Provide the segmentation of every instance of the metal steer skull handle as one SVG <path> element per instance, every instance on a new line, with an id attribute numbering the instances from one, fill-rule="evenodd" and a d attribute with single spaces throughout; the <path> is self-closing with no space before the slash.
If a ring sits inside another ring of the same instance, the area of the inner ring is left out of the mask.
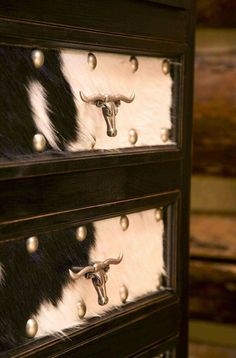
<path id="1" fill-rule="evenodd" d="M 122 261 L 123 257 L 123 253 L 121 252 L 118 258 L 111 258 L 107 259 L 104 261 L 99 261 L 89 266 L 83 267 L 85 268 L 79 267 L 72 267 L 69 271 L 70 277 L 74 280 L 76 280 L 84 276 L 85 278 L 90 279 L 91 279 L 98 296 L 98 301 L 99 305 L 104 305 L 108 303 L 108 299 L 106 291 L 106 283 L 108 278 L 107 273 L 110 267 L 110 265 L 116 265 L 120 263 Z"/>
<path id="2" fill-rule="evenodd" d="M 80 90 L 80 96 L 82 100 L 83 101 L 87 103 L 93 104 L 102 109 L 103 116 L 106 122 L 107 128 L 107 135 L 111 137 L 113 137 L 117 135 L 116 123 L 116 116 L 118 112 L 118 107 L 120 106 L 121 102 L 122 101 L 126 103 L 132 103 L 135 97 L 134 93 L 131 97 L 127 97 L 121 94 L 116 95 L 106 94 L 101 94 L 90 96 L 88 96 L 84 95 Z"/>

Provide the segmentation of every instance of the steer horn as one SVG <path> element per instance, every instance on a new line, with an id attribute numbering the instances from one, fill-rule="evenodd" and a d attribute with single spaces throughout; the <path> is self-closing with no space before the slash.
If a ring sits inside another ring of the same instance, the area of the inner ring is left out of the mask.
<path id="1" fill-rule="evenodd" d="M 132 103 L 135 97 L 135 94 L 133 94 L 129 97 L 127 97 L 121 94 L 117 94 L 119 95 L 110 95 L 110 101 L 114 101 L 114 102 L 118 101 L 122 101 L 126 103 Z"/>
<path id="2" fill-rule="evenodd" d="M 69 273 L 71 278 L 74 280 L 76 280 L 84 276 L 86 277 L 87 274 L 92 273 L 90 274 L 95 273 L 103 269 L 108 269 L 111 264 L 116 265 L 120 263 L 122 261 L 123 257 L 123 253 L 121 251 L 118 257 L 119 258 L 111 258 L 104 260 L 106 261 L 99 262 L 101 261 L 96 262 L 92 265 L 84 267 L 85 268 L 77 267 L 72 267 L 72 270 L 69 269 Z"/>
<path id="3" fill-rule="evenodd" d="M 95 271 L 95 267 L 93 266 L 88 266 L 83 268 L 77 267 L 72 267 L 72 270 L 69 269 L 69 273 L 71 278 L 74 280 L 81 278 L 81 277 L 87 275 L 85 274 L 94 273 Z M 76 271 L 78 272 L 73 272 Z"/>
<path id="4" fill-rule="evenodd" d="M 86 103 L 91 103 L 95 104 L 95 102 L 99 100 L 100 101 L 105 101 L 105 95 L 99 94 L 98 95 L 86 96 L 81 90 L 80 92 L 79 91 L 80 95 L 80 96 L 83 102 L 84 101 Z"/>
<path id="5" fill-rule="evenodd" d="M 96 101 L 101 101 L 106 103 L 107 102 L 111 102 L 122 101 L 126 103 L 132 103 L 135 97 L 135 94 L 133 94 L 129 97 L 126 96 L 121 94 L 116 95 L 106 94 L 99 94 L 95 95 L 87 96 L 81 91 L 79 92 L 80 96 L 83 102 L 88 103 L 96 104 Z"/>
<path id="6" fill-rule="evenodd" d="M 113 258 L 106 259 L 102 264 L 103 268 L 105 268 L 110 265 L 112 264 L 115 265 L 119 264 L 122 260 L 123 258 L 123 254 L 121 251 L 117 259 Z"/>

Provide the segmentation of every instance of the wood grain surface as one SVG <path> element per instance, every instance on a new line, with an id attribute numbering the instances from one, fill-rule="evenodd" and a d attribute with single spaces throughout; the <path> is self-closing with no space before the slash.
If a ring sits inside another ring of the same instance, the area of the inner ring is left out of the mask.
<path id="1" fill-rule="evenodd" d="M 236 349 L 234 348 L 218 346 L 193 342 L 190 342 L 189 349 L 189 357 L 192 358 L 208 358 L 212 357 L 217 358 L 235 358 L 236 356 Z"/>
<path id="2" fill-rule="evenodd" d="M 193 173 L 204 173 L 218 175 L 236 176 L 236 168 L 235 164 L 236 156 L 236 82 L 233 78 L 236 78 L 236 58 L 235 53 L 205 54 L 196 55 L 195 70 L 195 95 L 194 114 Z"/>
<path id="3" fill-rule="evenodd" d="M 198 26 L 207 27 L 227 27 L 231 28 L 236 26 L 236 4 L 235 0 L 197 0 L 197 22 Z"/>
<path id="4" fill-rule="evenodd" d="M 200 260 L 191 260 L 190 269 L 190 301 L 189 308 L 190 318 L 197 319 L 209 320 L 217 322 L 234 323 L 236 322 L 236 264 L 226 264 L 210 262 L 204 262 Z"/>
<path id="5" fill-rule="evenodd" d="M 191 240 L 190 255 L 192 258 L 199 257 L 218 260 L 224 261 L 236 262 L 236 224 L 235 226 L 236 218 L 234 215 L 230 216 L 208 215 L 191 215 Z"/>
<path id="6" fill-rule="evenodd" d="M 189 312 L 191 318 L 209 320 L 219 322 L 232 323 L 236 323 L 236 241 L 235 216 L 230 216 L 208 215 L 192 215 L 191 222 L 190 269 L 190 297 Z"/>

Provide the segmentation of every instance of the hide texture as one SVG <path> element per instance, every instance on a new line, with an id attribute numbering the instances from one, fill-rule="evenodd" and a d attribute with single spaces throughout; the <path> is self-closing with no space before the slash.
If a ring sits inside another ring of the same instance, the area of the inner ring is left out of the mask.
<path id="1" fill-rule="evenodd" d="M 139 66 L 137 72 L 132 72 L 130 57 L 126 55 L 103 53 L 95 53 L 97 60 L 97 66 L 93 71 L 87 63 L 88 52 L 78 50 L 64 50 L 58 51 L 44 50 L 44 64 L 39 68 L 35 68 L 31 57 L 32 49 L 9 47 L 0 47 L 0 54 L 1 78 L 0 95 L 0 153 L 1 157 L 13 159 L 21 155 L 29 155 L 34 153 L 33 142 L 33 136 L 37 133 L 43 134 L 47 141 L 47 150 L 62 151 L 72 151 L 98 149 L 116 149 L 133 146 L 129 141 L 129 131 L 134 128 L 139 136 L 135 146 L 140 146 L 170 144 L 170 140 L 165 144 L 161 139 L 161 128 L 171 129 L 172 81 L 170 74 L 164 74 L 162 70 L 162 59 L 152 57 L 138 56 Z M 81 90 L 86 96 L 102 94 L 123 95 L 129 97 L 134 94 L 135 98 L 132 103 L 121 102 L 116 118 L 117 133 L 116 137 L 108 137 L 106 133 L 106 126 L 101 109 L 92 104 L 83 102 L 80 95 Z"/>
<path id="2" fill-rule="evenodd" d="M 92 70 L 87 61 L 88 52 L 77 50 L 44 50 L 44 64 L 39 68 L 35 68 L 31 57 L 32 49 L 6 46 L 0 48 L 0 137 L 0 155 L 2 161 L 29 158 L 39 159 L 42 153 L 35 153 L 33 138 L 38 132 L 46 138 L 45 153 L 61 153 L 81 151 L 98 149 L 117 150 L 130 147 L 175 144 L 170 139 L 164 143 L 161 138 L 161 128 L 172 129 L 172 80 L 170 74 L 164 74 L 162 70 L 162 59 L 153 57 L 137 56 L 139 66 L 137 72 L 132 72 L 130 56 L 125 55 L 96 52 L 97 66 Z M 163 285 L 162 279 L 166 274 L 164 247 L 166 231 L 166 211 L 163 207 L 163 220 L 156 221 L 154 208 L 137 213 L 128 214 L 129 228 L 123 232 L 120 225 L 120 216 L 87 224 L 87 237 L 81 242 L 76 239 L 76 228 L 69 228 L 37 235 L 39 242 L 38 250 L 30 254 L 26 249 L 26 238 L 1 244 L 0 258 L 0 346 L 3 351 L 26 340 L 25 326 L 28 319 L 34 318 L 38 323 L 37 337 L 49 334 L 62 334 L 65 328 L 83 324 L 87 317 L 99 316 L 122 305 L 119 293 L 120 287 L 124 284 L 128 289 L 128 303 L 156 291 Z M 106 306 L 99 306 L 96 292 L 91 280 L 83 277 L 73 282 L 69 275 L 69 269 L 73 266 L 85 267 L 99 261 L 118 256 L 121 251 L 124 257 L 119 265 L 110 267 L 106 284 L 109 301 Z M 85 96 L 104 95 L 122 95 L 129 97 L 134 96 L 132 103 L 119 102 L 116 118 L 117 136 L 108 137 L 106 124 L 100 106 L 84 102 L 81 98 L 81 91 Z M 79 319 L 77 303 L 80 299 L 86 303 L 87 312 L 84 319 Z M 135 129 L 138 142 L 131 144 L 129 138 L 130 129 Z"/>
<path id="3" fill-rule="evenodd" d="M 87 308 L 86 318 L 100 315 L 122 305 L 119 292 L 122 285 L 126 285 L 129 293 L 127 303 L 162 288 L 165 271 L 163 239 L 165 245 L 165 228 L 162 220 L 157 221 L 155 215 L 155 209 L 140 212 L 127 215 L 130 224 L 127 230 L 123 231 L 120 224 L 120 217 L 111 218 L 86 225 L 87 231 L 87 237 L 81 242 L 76 239 L 76 228 L 67 229 L 38 235 L 39 246 L 36 252 L 30 254 L 26 248 L 26 240 L 11 241 L 2 245 L 0 252 L 1 269 L 0 294 L 0 327 L 1 333 L 0 340 L 2 349 L 9 348 L 26 339 L 25 327 L 28 319 L 33 318 L 37 321 L 38 325 L 37 337 L 49 334 L 63 334 L 62 329 L 85 323 L 85 319 L 79 319 L 77 302 L 83 299 Z M 85 267 L 96 261 L 102 261 L 108 258 L 117 257 L 121 251 L 124 258 L 118 266 L 111 266 L 107 274 L 108 278 L 106 285 L 109 301 L 107 305 L 103 306 L 98 305 L 97 294 L 91 280 L 83 277 L 73 282 L 69 275 L 69 270 L 74 266 Z M 166 227 L 166 212 L 163 208 L 164 222 Z"/>

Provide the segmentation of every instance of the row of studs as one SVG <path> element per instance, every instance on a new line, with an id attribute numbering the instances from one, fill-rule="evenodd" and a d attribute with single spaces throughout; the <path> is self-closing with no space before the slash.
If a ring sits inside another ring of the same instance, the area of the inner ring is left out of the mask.
<path id="1" fill-rule="evenodd" d="M 38 324 L 36 320 L 30 317 L 26 324 L 26 334 L 29 338 L 33 338 L 36 334 L 38 330 Z M 26 240 L 26 248 L 29 253 L 33 253 L 37 251 L 39 244 L 38 238 L 36 236 L 32 236 Z M 87 235 L 87 230 L 86 226 L 79 226 L 76 232 L 76 236 L 77 240 L 81 242 L 86 239 Z M 77 309 L 78 315 L 80 319 L 84 318 L 87 309 L 85 303 L 82 299 L 77 302 Z M 128 289 L 126 285 L 121 285 L 119 292 L 121 301 L 123 304 L 126 303 L 128 296 Z M 127 215 L 120 216 L 120 225 L 122 230 L 125 231 L 129 228 L 129 220 Z M 156 221 L 159 222 L 163 217 L 163 213 L 162 208 L 157 208 L 154 213 Z"/>
<path id="2" fill-rule="evenodd" d="M 43 152 L 46 148 L 46 143 L 47 145 L 46 139 L 43 134 L 39 133 L 38 133 L 34 135 L 33 140 L 33 145 L 36 152 Z M 137 143 L 138 139 L 138 134 L 136 130 L 134 129 L 130 129 L 128 138 L 131 145 L 135 145 Z M 162 128 L 161 130 L 161 134 L 160 136 L 163 143 L 165 143 L 169 140 L 170 136 L 170 130 L 166 128 Z"/>
<path id="3" fill-rule="evenodd" d="M 35 336 L 38 330 L 38 324 L 36 320 L 32 318 L 31 318 L 27 321 L 26 326 L 26 333 L 27 337 L 32 338 Z M 77 309 L 78 317 L 81 319 L 83 319 L 86 313 L 87 309 L 85 302 L 82 299 L 77 302 Z M 128 296 L 128 288 L 124 285 L 123 284 L 120 288 L 119 292 L 121 301 L 124 305 L 126 303 Z"/>
<path id="4" fill-rule="evenodd" d="M 32 236 L 26 240 L 26 246 L 27 250 L 29 253 L 33 253 L 37 251 L 39 244 L 38 239 L 36 236 Z M 76 232 L 76 237 L 78 241 L 82 241 L 86 239 L 87 235 L 87 230 L 86 226 L 79 226 Z M 120 225 L 122 230 L 125 231 L 128 229 L 129 225 L 129 220 L 127 216 L 128 215 L 124 215 L 120 217 Z M 160 221 L 162 218 L 163 217 L 162 210 L 163 209 L 159 208 L 155 210 L 155 217 L 156 221 Z"/>
<path id="5" fill-rule="evenodd" d="M 39 242 L 37 236 L 31 236 L 33 237 L 29 237 L 26 241 L 26 247 L 27 251 L 31 254 L 37 251 L 39 244 Z M 76 236 L 77 240 L 81 242 L 85 240 L 87 236 L 87 230 L 86 226 L 79 226 L 76 231 Z M 120 218 L 120 226 L 123 231 L 127 230 L 129 226 L 129 220 L 127 215 L 122 215 Z M 155 218 L 158 223 L 161 219 L 162 221 L 163 215 L 162 208 L 159 208 L 155 210 Z"/>
<path id="6" fill-rule="evenodd" d="M 35 68 L 39 68 L 43 66 L 45 60 L 43 51 L 39 50 L 40 49 L 36 49 L 32 51 L 31 57 Z M 90 68 L 94 71 L 97 66 L 97 60 L 96 56 L 92 53 L 88 53 L 87 58 L 87 62 Z M 139 64 L 138 60 L 136 56 L 131 56 L 129 60 L 131 67 L 133 73 L 137 72 L 138 68 L 139 68 Z M 170 73 L 171 64 L 169 60 L 165 58 L 162 62 L 162 73 L 166 75 Z"/>
<path id="7" fill-rule="evenodd" d="M 92 53 L 89 53 L 87 59 L 87 61 L 89 65 L 92 70 L 96 70 L 95 69 L 97 65 L 97 60 L 96 56 Z M 139 64 L 138 60 L 136 56 L 131 56 L 129 60 L 131 67 L 133 73 L 137 72 L 138 68 L 139 68 Z M 162 62 L 162 73 L 166 75 L 170 73 L 170 69 L 171 65 L 170 61 L 168 59 L 164 59 Z"/>

